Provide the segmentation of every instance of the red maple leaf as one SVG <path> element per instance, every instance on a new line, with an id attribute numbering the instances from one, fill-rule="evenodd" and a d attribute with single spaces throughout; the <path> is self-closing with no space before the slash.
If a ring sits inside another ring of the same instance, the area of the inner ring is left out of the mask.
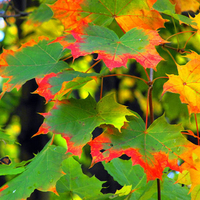
<path id="1" fill-rule="evenodd" d="M 169 125 L 165 120 L 163 115 L 162 117 L 154 121 L 154 123 L 145 131 L 145 125 L 140 118 L 134 118 L 134 120 L 127 123 L 125 125 L 120 132 L 116 129 L 112 127 L 108 127 L 101 135 L 97 137 L 88 144 L 91 146 L 91 154 L 93 158 L 93 164 L 104 160 L 107 162 L 111 160 L 124 154 L 128 155 L 132 160 L 133 165 L 139 164 L 143 167 L 145 172 L 147 175 L 147 180 L 153 180 L 157 178 L 162 179 L 162 173 L 165 167 L 169 167 L 174 170 L 178 171 L 182 171 L 183 167 L 182 166 L 178 166 L 178 158 L 182 158 L 187 163 L 184 167 L 192 167 L 192 151 L 198 147 L 188 141 L 181 135 L 181 131 L 182 127 L 175 125 Z"/>

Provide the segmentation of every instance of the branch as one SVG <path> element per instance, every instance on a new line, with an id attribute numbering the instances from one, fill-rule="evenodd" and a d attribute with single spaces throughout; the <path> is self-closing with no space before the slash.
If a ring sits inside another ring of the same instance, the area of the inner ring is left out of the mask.
<path id="1" fill-rule="evenodd" d="M 10 15 L 0 14 L 0 17 L 5 18 L 16 17 L 20 17 L 27 16 L 32 12 L 22 12 L 18 14 Z"/>
<path id="2" fill-rule="evenodd" d="M 22 17 L 27 16 L 32 12 L 23 12 L 18 10 L 14 5 L 12 1 L 8 2 L 8 3 L 5 10 L 3 14 L 0 14 L 0 18 L 1 16 L 9 27 L 10 25 L 10 24 L 7 20 L 7 18 L 14 17 Z M 16 14 L 6 15 L 7 10 L 8 12 L 9 7 L 14 10 Z"/>

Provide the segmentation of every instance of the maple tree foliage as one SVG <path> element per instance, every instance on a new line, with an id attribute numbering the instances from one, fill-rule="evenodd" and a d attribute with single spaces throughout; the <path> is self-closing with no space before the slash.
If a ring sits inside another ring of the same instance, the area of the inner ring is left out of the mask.
<path id="1" fill-rule="evenodd" d="M 184 0 L 126 0 L 122 1 L 92 0 L 46 0 L 30 14 L 25 24 L 33 24 L 39 29 L 46 22 L 62 24 L 63 31 L 48 38 L 45 33 L 22 43 L 20 47 L 16 47 L 12 49 L 4 49 L 0 56 L 0 70 L 3 81 L 1 96 L 1 101 L 6 97 L 6 93 L 12 92 L 14 88 L 18 90 L 28 81 L 34 78 L 39 88 L 32 92 L 44 97 L 47 107 L 47 111 L 41 114 L 44 120 L 38 131 L 32 136 L 37 138 L 42 134 L 53 135 L 52 139 L 33 159 L 19 163 L 11 162 L 0 162 L 0 175 L 18 175 L 0 188 L 0 199 L 18 200 L 28 198 L 35 189 L 45 192 L 49 191 L 58 195 L 55 199 L 73 199 L 77 198 L 93 200 L 108 199 L 159 199 L 174 199 L 178 196 L 174 190 L 179 191 L 179 199 L 192 199 L 196 200 L 200 198 L 199 146 L 188 140 L 187 135 L 196 139 L 199 145 L 199 135 L 197 115 L 200 111 L 199 103 L 200 99 L 199 75 L 200 57 L 196 48 L 194 47 L 199 35 L 199 13 L 193 18 L 180 15 L 187 8 Z M 159 109 L 153 107 L 152 101 L 158 102 L 152 96 L 152 90 L 159 87 L 156 84 L 159 79 L 166 80 L 159 85 L 162 91 L 158 92 L 164 99 L 168 92 L 178 94 L 181 102 L 188 107 L 189 118 L 194 114 L 194 122 L 191 129 L 178 124 L 170 124 L 170 117 L 158 111 Z M 133 79 L 123 88 L 127 89 L 131 84 L 132 90 L 137 86 L 137 91 L 131 92 L 132 99 L 136 98 L 145 113 L 143 116 L 131 110 L 120 102 L 120 92 L 116 95 L 113 91 L 109 93 L 104 92 L 105 86 L 103 81 L 112 76 Z M 90 160 L 88 165 L 91 169 L 97 162 L 102 162 L 105 169 L 122 187 L 114 193 L 103 194 L 101 191 L 103 182 L 94 177 L 90 177 L 82 173 L 81 166 L 84 162 L 83 158 L 86 153 L 85 148 L 88 148 Z M 95 88 L 100 88 L 100 99 L 90 90 L 83 98 L 80 91 L 86 89 L 91 83 Z M 164 27 L 170 24 L 183 28 L 183 32 L 173 34 Z M 13 140 L 2 130 L 0 134 L 0 142 L 14 144 Z M 199 7 L 199 1 L 191 0 L 187 5 L 195 13 Z M 176 182 L 166 177 L 173 171 L 179 172 L 179 176 Z M 57 135 L 61 135 L 65 146 L 53 144 Z M 162 51 L 161 46 L 175 62 L 175 69 L 171 69 L 170 59 Z M 92 54 L 98 55 L 91 67 L 87 58 Z M 193 38 L 195 38 L 193 49 L 185 49 Z M 170 53 L 168 49 L 175 51 L 180 63 L 176 63 L 175 56 Z M 100 61 L 102 64 L 100 72 L 93 70 Z M 191 34 L 181 40 L 177 39 L 179 34 Z M 127 155 L 130 159 L 126 161 L 118 157 Z M 97 137 L 94 132 L 98 127 L 101 131 Z M 190 190 L 186 187 L 181 187 L 180 183 L 186 185 L 191 185 Z M 80 98 L 76 98 L 75 91 L 79 91 Z M 87 60 L 87 67 L 83 66 L 83 60 Z M 138 65 L 133 74 L 130 69 Z M 176 48 L 170 42 L 178 43 Z M 46 27 L 51 33 L 51 27 Z M 171 38 L 176 35 L 176 41 Z M 155 112 L 157 119 L 153 120 Z M 47 15 L 41 15 L 45 11 Z M 172 191 L 171 196 L 168 191 Z M 126 73 L 129 69 L 130 74 Z M 136 65 L 132 65 L 133 61 Z M 140 84 L 140 80 L 144 85 Z"/>

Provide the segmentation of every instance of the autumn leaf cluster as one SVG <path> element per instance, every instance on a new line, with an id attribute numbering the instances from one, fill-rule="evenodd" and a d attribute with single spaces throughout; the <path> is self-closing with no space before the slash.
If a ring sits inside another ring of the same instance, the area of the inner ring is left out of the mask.
<path id="1" fill-rule="evenodd" d="M 192 37 L 199 34 L 199 13 L 194 18 L 181 15 L 188 7 L 195 12 L 199 9 L 199 1 L 190 0 L 188 4 L 183 0 L 126 0 L 122 1 L 92 0 L 58 0 L 56 1 L 46 1 L 27 18 L 26 24 L 33 24 L 37 29 L 52 18 L 63 27 L 63 32 L 51 38 L 42 35 L 23 44 L 16 50 L 4 49 L 0 57 L 0 68 L 1 76 L 6 80 L 2 89 L 1 98 L 4 98 L 5 93 L 10 92 L 15 88 L 19 90 L 28 80 L 35 78 L 38 88 L 34 92 L 44 97 L 46 103 L 53 105 L 46 113 L 42 113 L 45 120 L 34 137 L 47 133 L 60 134 L 67 144 L 67 150 L 59 146 L 52 145 L 53 139 L 46 146 L 27 166 L 18 166 L 14 164 L 7 166 L 0 165 L 0 174 L 3 167 L 11 170 L 12 174 L 20 174 L 0 189 L 0 199 L 13 199 L 12 194 L 15 193 L 15 199 L 26 199 L 36 189 L 43 191 L 52 191 L 61 197 L 65 195 L 70 199 L 73 195 L 88 199 L 107 199 L 111 197 L 115 199 L 156 199 L 153 185 L 156 179 L 164 180 L 163 185 L 163 195 L 167 195 L 164 189 L 172 187 L 171 180 L 165 176 L 165 170 L 169 169 L 180 173 L 177 182 L 190 186 L 191 198 L 196 199 L 200 198 L 198 194 L 200 189 L 199 146 L 189 141 L 187 135 L 197 138 L 199 144 L 198 126 L 196 135 L 190 130 L 184 130 L 183 126 L 179 124 L 173 125 L 169 124 L 164 114 L 148 125 L 148 106 L 146 112 L 146 121 L 137 113 L 125 106 L 117 102 L 116 96 L 113 92 L 103 95 L 103 84 L 99 85 L 101 89 L 100 99 L 96 100 L 94 95 L 90 94 L 85 98 L 76 99 L 72 95 L 74 91 L 80 89 L 90 82 L 97 84 L 110 76 L 127 76 L 117 73 L 120 68 L 130 68 L 130 60 L 135 61 L 141 70 L 146 74 L 146 78 L 130 76 L 133 80 L 145 82 L 149 94 L 155 83 L 160 77 L 154 79 L 149 75 L 149 71 L 159 72 L 158 64 L 165 61 L 157 51 L 159 46 L 165 49 L 170 42 L 168 38 L 159 33 L 170 20 L 177 20 L 180 24 L 191 28 L 189 39 L 185 43 L 184 48 L 174 48 L 186 61 L 185 65 L 175 63 L 177 68 L 177 74 L 165 74 L 161 97 L 165 96 L 165 92 L 177 93 L 182 103 L 187 105 L 189 116 L 196 116 L 200 111 L 200 54 L 192 50 L 185 50 L 187 44 Z M 93 177 L 90 179 L 79 170 L 80 164 L 71 156 L 77 156 L 77 161 L 84 154 L 83 150 L 87 145 L 90 149 L 91 159 L 91 167 L 101 161 L 105 168 L 123 188 L 114 194 L 104 194 L 100 193 L 102 183 Z M 99 73 L 91 70 L 93 66 L 85 70 L 78 69 L 73 65 L 80 57 L 97 54 L 96 62 L 101 61 L 103 66 Z M 190 198 L 186 190 L 178 185 L 174 186 L 177 191 L 181 190 L 185 199 Z M 97 127 L 102 129 L 102 133 L 95 138 L 92 133 Z M 125 154 L 131 159 L 126 161 L 118 158 Z M 130 180 L 128 172 L 123 172 L 123 168 L 128 169 L 134 180 Z M 38 13 L 44 12 L 51 13 L 40 18 Z M 88 182 L 88 188 L 84 190 L 83 182 Z M 90 187 L 94 188 L 94 194 L 89 194 Z M 44 180 L 40 178 L 41 173 L 43 177 L 49 177 Z M 68 60 L 73 57 L 72 65 Z M 150 100 L 148 95 L 147 104 L 149 105 Z M 148 194 L 148 188 L 153 189 Z M 33 170 L 34 174 L 28 176 Z M 122 173 L 116 173 L 117 169 Z M 22 188 L 28 188 L 24 192 Z M 121 177 L 123 173 L 126 178 Z M 75 180 L 79 181 L 79 186 Z"/>

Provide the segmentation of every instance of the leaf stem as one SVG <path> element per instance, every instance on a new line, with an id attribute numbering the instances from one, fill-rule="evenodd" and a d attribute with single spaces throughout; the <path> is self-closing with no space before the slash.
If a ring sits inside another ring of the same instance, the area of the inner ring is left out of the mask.
<path id="1" fill-rule="evenodd" d="M 151 80 L 146 69 L 146 68 L 143 67 L 144 70 L 146 74 L 148 80 L 151 81 Z"/>
<path id="2" fill-rule="evenodd" d="M 194 113 L 196 125 L 197 135 L 198 146 L 200 144 L 199 139 L 199 134 L 198 123 L 196 113 Z"/>
<path id="3" fill-rule="evenodd" d="M 167 51 L 167 52 L 170 56 L 176 65 L 177 67 L 177 64 L 174 58 L 171 53 L 170 53 L 168 49 L 165 48 L 166 46 L 162 45 L 164 46 L 162 46 L 163 50 Z M 172 47 L 169 47 L 171 49 L 176 50 L 178 50 Z M 168 48 L 168 45 L 167 47 Z"/>
<path id="4" fill-rule="evenodd" d="M 169 79 L 169 77 L 158 77 L 154 79 L 153 82 L 154 82 L 159 79 L 164 78 Z"/>
<path id="5" fill-rule="evenodd" d="M 152 124 L 154 120 L 153 105 L 152 90 L 153 92 L 153 69 L 150 69 L 150 80 L 151 82 L 149 83 L 148 96 L 149 109 L 150 115 L 150 123 Z M 157 188 L 158 200 L 161 200 L 161 192 L 160 183 L 160 179 L 157 179 Z M 148 118 L 148 115 L 147 116 Z"/>
<path id="6" fill-rule="evenodd" d="M 166 39 L 167 41 L 174 36 L 178 35 L 179 34 L 190 32 L 197 32 L 195 31 L 181 31 L 183 32 L 176 33 L 170 36 Z"/>
<path id="7" fill-rule="evenodd" d="M 102 99 L 103 93 L 103 78 L 107 77 L 116 76 L 125 76 L 138 79 L 143 81 L 144 83 L 148 85 L 150 83 L 145 80 L 139 77 L 127 74 L 111 74 L 109 75 L 105 75 L 101 76 L 101 80 L 100 93 L 100 99 Z"/>
<path id="8" fill-rule="evenodd" d="M 90 70 L 100 62 L 103 60 L 101 59 L 99 60 L 95 63 L 88 69 L 84 72 L 86 73 Z"/>
<path id="9" fill-rule="evenodd" d="M 150 123 L 152 124 L 154 120 L 153 107 L 152 94 L 153 86 L 152 84 L 149 88 L 149 103 L 150 117 Z"/>
<path id="10" fill-rule="evenodd" d="M 145 127 L 145 132 L 147 129 L 148 124 L 148 120 L 149 106 L 149 101 L 150 93 L 149 95 L 150 91 L 150 86 L 148 89 L 147 99 L 147 103 L 146 114 Z"/>
<path id="11" fill-rule="evenodd" d="M 175 24 L 174 18 L 171 17 L 174 27 L 176 33 L 178 32 Z M 177 41 L 178 44 L 177 49 L 179 49 L 179 41 L 178 34 L 176 34 Z"/>
<path id="12" fill-rule="evenodd" d="M 194 32 L 187 40 L 183 48 L 184 49 L 185 49 L 187 44 L 189 41 L 197 32 Z"/>
<path id="13" fill-rule="evenodd" d="M 73 57 L 72 55 L 71 55 L 67 57 L 63 59 L 62 60 L 64 61 L 69 59 Z"/>
<path id="14" fill-rule="evenodd" d="M 54 141 L 55 135 L 56 134 L 53 134 L 50 145 L 52 145 Z"/>
<path id="15" fill-rule="evenodd" d="M 105 77 L 101 77 L 101 82 L 100 95 L 100 99 L 102 99 L 103 87 L 103 78 Z"/>
<path id="16" fill-rule="evenodd" d="M 157 179 L 157 186 L 158 196 L 158 200 L 161 200 L 161 192 L 160 183 L 160 179 Z"/>

